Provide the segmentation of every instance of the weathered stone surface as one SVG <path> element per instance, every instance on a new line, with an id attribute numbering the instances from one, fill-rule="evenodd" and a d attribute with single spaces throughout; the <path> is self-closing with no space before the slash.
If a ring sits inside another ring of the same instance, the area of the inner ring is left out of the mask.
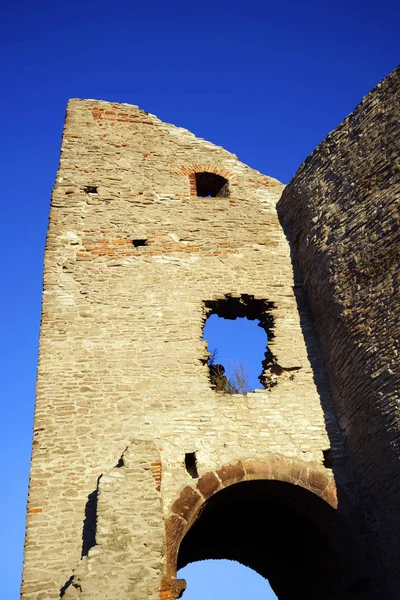
<path id="1" fill-rule="evenodd" d="M 358 489 L 368 524 L 369 546 L 379 567 L 374 574 L 380 576 L 381 596 L 387 598 L 398 598 L 400 586 L 400 573 L 398 566 L 400 559 L 400 483 L 399 475 L 400 441 L 399 393 L 400 385 L 399 337 L 400 289 L 400 161 L 399 157 L 400 97 L 400 67 L 367 95 L 351 115 L 333 132 L 322 143 L 302 165 L 280 200 L 278 210 L 300 268 L 323 349 L 339 423 L 349 447 Z"/>
<path id="2" fill-rule="evenodd" d="M 166 521 L 166 528 L 167 558 L 167 562 L 166 569 L 168 574 L 173 576 L 176 575 L 176 563 L 181 539 L 182 539 L 187 528 L 187 522 L 176 514 L 172 514 Z"/>
<path id="3" fill-rule="evenodd" d="M 214 473 L 205 473 L 199 480 L 197 484 L 197 488 L 204 498 L 207 499 L 216 492 L 221 485 L 221 483 Z"/>
<path id="4" fill-rule="evenodd" d="M 245 477 L 245 473 L 243 465 L 241 462 L 230 465 L 226 465 L 221 468 L 217 470 L 217 474 L 223 485 L 230 485 L 236 482 L 243 481 Z"/>
<path id="5" fill-rule="evenodd" d="M 128 447 L 121 458 L 121 464 L 102 475 L 99 481 L 95 512 L 86 510 L 86 521 L 83 533 L 85 554 L 73 573 L 73 577 L 64 583 L 64 598 L 69 599 L 79 598 L 83 600 L 99 597 L 100 591 L 103 598 L 115 598 L 116 591 L 123 597 L 141 597 L 158 599 L 158 587 L 166 565 L 164 559 L 166 550 L 165 527 L 160 494 L 155 485 L 151 466 L 158 460 L 159 454 L 153 442 L 137 441 Z M 95 519 L 95 535 L 90 544 L 85 544 L 90 519 Z M 140 488 L 140 500 L 136 497 Z"/>
<path id="6" fill-rule="evenodd" d="M 289 506 L 291 488 L 304 516 L 310 496 L 345 517 L 360 502 L 349 463 L 347 440 L 352 415 L 339 410 L 339 426 L 300 277 L 291 260 L 291 250 L 275 210 L 284 187 L 279 182 L 250 169 L 230 153 L 131 106 L 105 102 L 72 100 L 68 105 L 60 165 L 53 194 L 45 260 L 43 308 L 34 438 L 22 598 L 54 600 L 62 596 L 87 600 L 173 598 L 183 587 L 174 583 L 181 540 L 187 533 L 185 519 L 194 530 L 200 509 L 242 483 L 257 484 L 254 479 L 274 480 Z M 263 376 L 266 389 L 240 396 L 215 391 L 210 382 L 203 328 L 209 310 L 239 311 L 233 316 L 256 316 L 260 306 L 269 341 Z M 362 360 L 351 364 L 337 353 L 342 379 L 351 389 Z M 320 598 L 321 581 L 314 584 L 309 573 L 302 573 L 303 598 Z M 277 592 L 298 578 L 285 575 L 285 555 L 275 564 Z M 348 577 L 336 577 L 332 598 L 357 598 L 348 588 Z M 373 370 L 374 385 L 383 394 L 389 373 L 376 364 Z M 336 220 L 324 226 L 324 244 L 340 221 L 340 212 L 332 208 Z M 324 290 L 329 288 L 324 269 L 317 261 L 315 274 Z M 330 447 L 336 483 L 322 463 Z M 185 469 L 185 455 L 195 452 L 196 474 Z M 333 350 L 342 348 L 340 336 L 329 328 Z M 317 227 L 313 211 L 297 227 Z M 211 181 L 216 197 L 196 196 Z M 335 556 L 336 573 L 341 573 L 341 562 L 351 558 Z M 357 543 L 362 536 L 356 525 L 352 532 Z M 352 578 L 358 586 L 363 576 L 355 571 Z M 324 557 L 335 551 L 324 545 Z M 343 315 L 351 315 L 349 300 Z M 263 564 L 251 564 L 262 573 Z"/>
<path id="7" fill-rule="evenodd" d="M 258 459 L 248 459 L 243 462 L 247 478 L 251 478 L 268 479 L 272 478 L 272 466 L 270 461 L 265 461 Z"/>
<path id="8" fill-rule="evenodd" d="M 188 521 L 189 521 L 194 509 L 202 500 L 200 494 L 190 486 L 186 486 L 182 491 L 179 498 L 174 502 L 171 508 L 172 512 Z"/>

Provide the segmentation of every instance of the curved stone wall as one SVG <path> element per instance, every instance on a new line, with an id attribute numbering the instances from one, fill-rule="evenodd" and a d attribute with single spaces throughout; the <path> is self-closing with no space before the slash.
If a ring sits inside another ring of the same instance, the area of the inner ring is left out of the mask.
<path id="1" fill-rule="evenodd" d="M 385 597 L 397 597 L 400 584 L 399 560 L 400 504 L 399 467 L 400 449 L 399 426 L 399 393 L 400 371 L 399 353 L 400 211 L 400 167 L 398 134 L 400 121 L 400 67 L 372 90 L 335 131 L 331 133 L 303 164 L 285 191 L 278 205 L 279 214 L 304 280 L 323 350 L 340 425 L 347 439 L 357 483 L 368 526 L 369 543 L 381 576 L 380 591 L 386 583 L 389 589 Z"/>

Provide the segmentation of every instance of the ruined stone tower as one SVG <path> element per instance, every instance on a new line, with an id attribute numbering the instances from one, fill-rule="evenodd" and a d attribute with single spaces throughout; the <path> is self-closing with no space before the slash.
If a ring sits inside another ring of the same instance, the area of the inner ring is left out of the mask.
<path id="1" fill-rule="evenodd" d="M 27 600 L 83 599 L 172 600 L 181 596 L 186 584 L 177 577 L 177 569 L 194 560 L 222 557 L 240 561 L 266 576 L 280 599 L 373 598 L 379 581 L 360 479 L 360 469 L 356 474 L 337 402 L 337 379 L 330 393 L 332 364 L 326 372 L 303 287 L 304 260 L 296 244 L 314 224 L 314 213 L 296 216 L 295 179 L 280 202 L 284 233 L 275 208 L 285 186 L 241 163 L 234 155 L 183 130 L 165 123 L 134 106 L 95 101 L 71 100 L 68 105 L 60 165 L 53 194 L 46 250 L 38 384 L 22 597 Z M 209 315 L 258 319 L 268 336 L 262 379 L 265 389 L 242 395 L 216 391 L 211 381 L 203 326 Z M 324 322 L 316 321 L 324 352 L 333 339 L 324 340 Z M 323 305 L 314 300 L 311 288 L 312 308 L 323 315 Z M 334 227 L 327 223 L 323 235 L 334 235 Z M 326 305 L 335 301 L 328 289 Z M 301 255 L 298 266 L 293 252 Z"/>

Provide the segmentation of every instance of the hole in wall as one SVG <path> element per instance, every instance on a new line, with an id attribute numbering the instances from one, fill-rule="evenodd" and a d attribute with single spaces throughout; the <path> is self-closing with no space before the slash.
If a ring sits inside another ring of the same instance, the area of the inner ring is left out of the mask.
<path id="1" fill-rule="evenodd" d="M 273 330 L 273 318 L 271 312 L 273 308 L 273 303 L 246 295 L 235 297 L 227 295 L 223 300 L 205 301 L 207 318 L 205 323 L 203 337 L 207 342 L 210 357 L 208 361 L 211 385 L 215 390 L 231 394 L 244 394 L 257 389 L 269 388 L 276 383 L 269 378 L 275 359 L 267 344 L 274 337 Z"/>
<path id="2" fill-rule="evenodd" d="M 148 240 L 143 238 L 141 239 L 133 239 L 132 242 L 133 246 L 136 247 L 146 246 L 148 241 Z"/>
<path id="3" fill-rule="evenodd" d="M 195 173 L 196 191 L 198 197 L 229 197 L 229 183 L 227 179 L 217 174 L 206 172 Z"/>
<path id="4" fill-rule="evenodd" d="M 84 188 L 84 192 L 88 194 L 97 194 L 98 192 L 98 187 L 96 186 L 87 186 Z"/>
<path id="5" fill-rule="evenodd" d="M 332 469 L 332 457 L 331 448 L 327 448 L 329 449 L 323 450 L 323 463 L 324 467 L 331 469 Z"/>
<path id="6" fill-rule="evenodd" d="M 194 478 L 198 478 L 197 463 L 196 453 L 194 452 L 190 452 L 192 453 L 186 453 L 185 456 L 185 466 L 186 470 L 191 477 Z"/>

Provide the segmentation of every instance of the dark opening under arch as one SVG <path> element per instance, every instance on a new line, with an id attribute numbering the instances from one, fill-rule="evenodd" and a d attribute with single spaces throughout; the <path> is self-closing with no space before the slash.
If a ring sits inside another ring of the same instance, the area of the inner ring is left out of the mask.
<path id="1" fill-rule="evenodd" d="M 181 569 L 191 562 L 213 558 L 235 560 L 253 569 L 267 579 L 280 600 L 346 599 L 367 598 L 366 583 L 357 573 L 357 558 L 348 528 L 342 522 L 336 510 L 318 496 L 299 486 L 284 482 L 265 480 L 253 480 L 234 484 L 213 495 L 202 507 L 197 518 L 182 540 L 178 555 L 177 568 Z"/>
<path id="2" fill-rule="evenodd" d="M 196 192 L 198 197 L 229 197 L 229 181 L 224 177 L 215 173 L 205 172 L 196 172 L 195 174 Z"/>

